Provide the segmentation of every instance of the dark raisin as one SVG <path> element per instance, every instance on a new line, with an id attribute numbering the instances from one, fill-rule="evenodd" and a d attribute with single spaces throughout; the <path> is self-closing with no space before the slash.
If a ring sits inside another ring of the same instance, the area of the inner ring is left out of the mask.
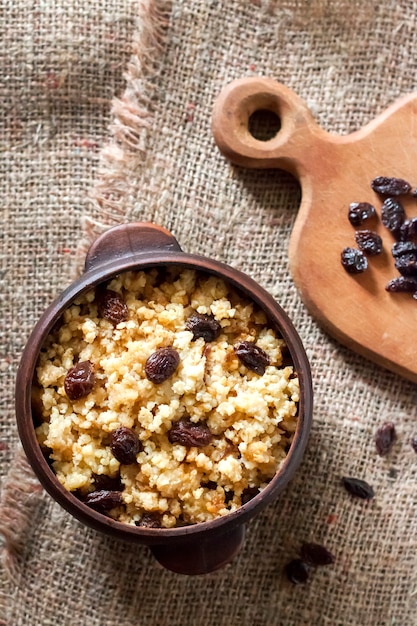
<path id="1" fill-rule="evenodd" d="M 128 308 L 121 294 L 109 289 L 97 289 L 96 296 L 97 307 L 99 316 L 109 321 L 113 324 L 116 325 L 128 319 Z"/>
<path id="2" fill-rule="evenodd" d="M 139 521 L 135 521 L 135 525 L 139 527 L 150 528 L 162 528 L 162 521 L 160 513 L 145 513 Z"/>
<path id="3" fill-rule="evenodd" d="M 394 424 L 390 422 L 386 422 L 381 426 L 377 429 L 375 437 L 375 443 L 377 452 L 380 456 L 384 456 L 388 454 L 391 450 L 396 440 L 396 432 Z"/>
<path id="4" fill-rule="evenodd" d="M 228 505 L 233 499 L 235 494 L 233 490 L 225 490 L 224 493 L 225 500 L 225 504 Z"/>
<path id="5" fill-rule="evenodd" d="M 205 482 L 201 482 L 201 487 L 211 490 L 216 490 L 218 485 L 216 485 L 218 484 L 214 481 L 209 480 Z"/>
<path id="6" fill-rule="evenodd" d="M 360 479 L 349 477 L 342 477 L 342 483 L 346 490 L 353 496 L 364 499 L 368 500 L 373 498 L 375 494 L 373 488 L 365 481 Z"/>
<path id="7" fill-rule="evenodd" d="M 396 268 L 402 276 L 417 276 L 417 256 L 413 253 L 405 253 L 396 258 L 394 263 Z"/>
<path id="8" fill-rule="evenodd" d="M 300 551 L 302 559 L 308 564 L 314 566 L 321 566 L 328 565 L 334 563 L 335 559 L 334 555 L 326 548 L 320 544 L 314 543 L 303 543 Z"/>
<path id="9" fill-rule="evenodd" d="M 110 449 L 115 458 L 123 465 L 130 465 L 136 461 L 136 456 L 143 448 L 136 432 L 127 427 L 120 427 L 111 433 Z"/>
<path id="10" fill-rule="evenodd" d="M 203 447 L 209 444 L 212 440 L 212 434 L 207 424 L 201 422 L 197 423 L 191 422 L 190 418 L 183 418 L 173 424 L 171 428 L 168 432 L 168 438 L 171 444 L 179 444 L 188 447 Z"/>
<path id="11" fill-rule="evenodd" d="M 363 224 L 365 220 L 370 219 L 376 216 L 376 211 L 374 206 L 369 203 L 365 202 L 354 202 L 349 205 L 348 218 L 350 222 L 353 226 L 359 226 Z"/>
<path id="12" fill-rule="evenodd" d="M 414 451 L 417 453 L 417 436 L 413 436 L 411 439 L 411 445 Z"/>
<path id="13" fill-rule="evenodd" d="M 393 244 L 392 249 L 392 254 L 394 258 L 398 258 L 404 254 L 413 254 L 417 257 L 417 244 L 409 241 L 398 241 Z"/>
<path id="14" fill-rule="evenodd" d="M 90 361 L 84 361 L 78 363 L 67 372 L 64 382 L 64 388 L 66 394 L 70 400 L 77 400 L 88 395 L 92 390 L 95 384 L 95 375 L 93 366 Z"/>
<path id="15" fill-rule="evenodd" d="M 241 501 L 242 505 L 246 504 L 247 503 L 251 500 L 257 495 L 259 494 L 259 489 L 256 487 L 246 487 L 242 492 L 241 497 Z"/>
<path id="16" fill-rule="evenodd" d="M 185 517 L 181 516 L 177 519 L 175 527 L 185 527 L 193 525 L 193 522 L 191 522 L 188 520 L 187 520 L 183 518 Z"/>
<path id="17" fill-rule="evenodd" d="M 201 314 L 196 312 L 187 319 L 186 325 L 186 329 L 193 333 L 193 339 L 203 338 L 205 342 L 211 342 L 218 338 L 221 332 L 221 324 L 213 316 Z"/>
<path id="18" fill-rule="evenodd" d="M 383 203 L 381 209 L 381 220 L 384 226 L 389 230 L 396 236 L 399 236 L 401 225 L 403 224 L 405 217 L 405 210 L 400 202 L 391 198 L 387 198 Z"/>
<path id="19" fill-rule="evenodd" d="M 292 560 L 285 566 L 285 570 L 287 577 L 292 583 L 297 584 L 303 584 L 307 582 L 309 575 L 309 568 L 307 564 L 302 560 L 297 558 Z"/>
<path id="20" fill-rule="evenodd" d="M 269 365 L 270 361 L 269 357 L 266 352 L 253 342 L 247 341 L 242 341 L 234 346 L 234 352 L 244 366 L 259 375 L 263 375 L 267 366 Z"/>
<path id="21" fill-rule="evenodd" d="M 351 274 L 356 274 L 364 272 L 368 268 L 368 263 L 367 259 L 362 251 L 351 247 L 347 247 L 342 250 L 341 257 L 341 261 L 342 265 L 347 272 Z"/>
<path id="22" fill-rule="evenodd" d="M 95 491 L 99 491 L 103 490 L 110 491 L 123 491 L 124 487 L 120 475 L 115 477 L 111 477 L 105 474 L 93 474 L 93 479 L 94 483 Z"/>
<path id="23" fill-rule="evenodd" d="M 380 176 L 371 181 L 371 186 L 373 190 L 382 195 L 393 196 L 398 196 L 404 194 L 408 194 L 411 190 L 411 185 L 406 181 L 400 178 Z"/>
<path id="24" fill-rule="evenodd" d="M 380 254 L 382 250 L 382 240 L 380 236 L 375 232 L 370 230 L 362 230 L 355 233 L 355 239 L 358 246 L 365 254 L 372 256 Z"/>
<path id="25" fill-rule="evenodd" d="M 161 384 L 172 376 L 178 367 L 180 362 L 180 357 L 178 352 L 174 348 L 169 347 L 165 348 L 160 348 L 149 356 L 145 365 L 145 373 L 147 378 L 155 384 Z"/>
<path id="26" fill-rule="evenodd" d="M 102 490 L 89 493 L 84 500 L 87 505 L 99 512 L 105 513 L 115 507 L 120 506 L 123 502 L 122 497 L 120 491 Z"/>
<path id="27" fill-rule="evenodd" d="M 417 234 L 417 218 L 412 218 L 410 219 L 406 219 L 403 223 L 400 228 L 400 234 L 399 236 L 401 241 L 412 240 L 416 238 Z"/>
<path id="28" fill-rule="evenodd" d="M 417 278 L 400 276 L 395 278 L 388 282 L 385 288 L 387 292 L 400 292 L 417 293 Z"/>

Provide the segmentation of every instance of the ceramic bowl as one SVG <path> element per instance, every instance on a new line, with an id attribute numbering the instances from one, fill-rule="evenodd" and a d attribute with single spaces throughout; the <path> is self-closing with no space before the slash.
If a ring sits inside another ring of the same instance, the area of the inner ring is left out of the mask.
<path id="1" fill-rule="evenodd" d="M 97 239 L 87 253 L 84 273 L 63 292 L 45 311 L 31 333 L 22 356 L 16 380 L 16 411 L 19 434 L 28 459 L 40 482 L 53 498 L 77 519 L 88 526 L 121 540 L 147 544 L 157 560 L 168 569 L 182 574 L 202 574 L 218 569 L 231 561 L 243 546 L 246 523 L 279 496 L 294 474 L 303 456 L 311 427 L 313 395 L 309 363 L 301 341 L 288 316 L 271 296 L 258 284 L 247 275 L 229 266 L 209 258 L 183 252 L 177 241 L 167 230 L 149 223 L 129 223 L 111 228 Z M 90 508 L 61 485 L 43 454 L 36 437 L 31 394 L 36 365 L 41 348 L 51 330 L 67 307 L 84 292 L 126 270 L 141 270 L 165 266 L 179 266 L 202 271 L 222 278 L 263 309 L 269 320 L 286 342 L 292 362 L 299 378 L 300 388 L 297 427 L 292 444 L 283 465 L 265 489 L 237 510 L 211 521 L 169 529 L 138 527 L 116 521 Z"/>

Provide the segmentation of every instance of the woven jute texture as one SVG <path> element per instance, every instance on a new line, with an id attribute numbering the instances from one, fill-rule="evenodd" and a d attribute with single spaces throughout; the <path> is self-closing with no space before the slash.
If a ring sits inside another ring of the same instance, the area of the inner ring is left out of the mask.
<path id="1" fill-rule="evenodd" d="M 409 441 L 417 434 L 416 386 L 343 348 L 320 329 L 303 305 L 289 273 L 287 247 L 301 197 L 296 180 L 281 171 L 249 171 L 230 165 L 217 151 L 210 130 L 211 109 L 220 89 L 234 78 L 261 74 L 281 81 L 305 100 L 324 129 L 343 134 L 358 129 L 402 95 L 417 89 L 417 3 L 412 1 L 300 0 L 148 1 L 137 4 L 127 0 L 53 1 L 1 0 L 0 15 L 2 34 L 0 73 L 1 113 L 1 290 L 2 302 L 0 350 L 1 390 L 0 444 L 2 483 L 0 510 L 2 549 L 0 624 L 10 626 L 131 626 L 135 625 L 176 626 L 412 626 L 417 623 L 417 511 L 416 455 Z M 304 343 L 312 366 L 315 395 L 314 423 L 308 449 L 298 473 L 283 495 L 248 525 L 246 542 L 240 555 L 223 570 L 201 577 L 178 576 L 155 563 L 146 547 L 126 545 L 87 529 L 56 505 L 40 488 L 18 447 L 13 405 L 15 371 L 24 342 L 39 314 L 80 269 L 82 256 L 89 242 L 109 225 L 132 220 L 151 221 L 170 229 L 185 251 L 211 256 L 245 271 L 269 290 L 290 315 Z M 315 569 L 306 585 L 292 585 L 282 572 L 286 563 L 297 556 L 304 541 L 321 542 L 335 555 L 335 564 Z M 382 458 L 375 453 L 375 430 L 386 421 L 394 422 L 399 436 L 391 454 Z M 377 494 L 371 502 L 354 499 L 341 487 L 341 475 L 367 479 Z"/>

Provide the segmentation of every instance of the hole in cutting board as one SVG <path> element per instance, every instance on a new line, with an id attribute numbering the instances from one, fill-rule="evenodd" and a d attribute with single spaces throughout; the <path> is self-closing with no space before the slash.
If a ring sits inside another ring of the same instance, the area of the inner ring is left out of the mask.
<path id="1" fill-rule="evenodd" d="M 281 121 L 278 115 L 272 111 L 265 109 L 259 109 L 250 115 L 248 122 L 248 129 L 250 134 L 256 139 L 260 141 L 268 141 L 274 138 L 281 128 Z"/>

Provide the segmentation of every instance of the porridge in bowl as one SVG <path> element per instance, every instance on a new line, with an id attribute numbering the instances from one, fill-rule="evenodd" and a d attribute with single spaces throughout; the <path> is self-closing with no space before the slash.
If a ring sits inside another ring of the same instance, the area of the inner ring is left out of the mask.
<path id="1" fill-rule="evenodd" d="M 264 488 L 283 464 L 297 426 L 299 383 L 283 340 L 258 307 L 218 276 L 178 266 L 123 272 L 103 285 L 89 291 L 69 306 L 51 332 L 39 355 L 34 390 L 34 407 L 38 419 L 37 438 L 61 484 L 91 507 L 121 522 L 145 527 L 170 528 L 213 520 L 234 511 Z"/>

